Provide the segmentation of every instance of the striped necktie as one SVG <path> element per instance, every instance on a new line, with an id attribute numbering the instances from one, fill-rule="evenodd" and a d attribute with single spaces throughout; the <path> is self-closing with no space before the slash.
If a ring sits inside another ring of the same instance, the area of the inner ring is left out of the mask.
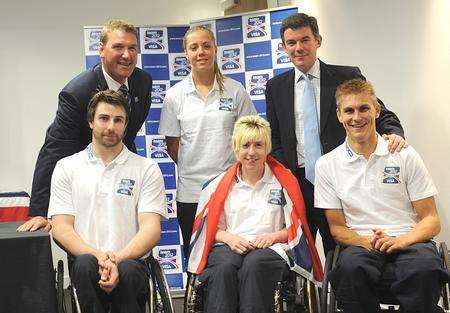
<path id="1" fill-rule="evenodd" d="M 118 90 L 118 91 L 122 93 L 127 100 L 128 104 L 130 108 L 131 111 L 131 100 L 128 88 L 125 84 L 122 84 Z"/>

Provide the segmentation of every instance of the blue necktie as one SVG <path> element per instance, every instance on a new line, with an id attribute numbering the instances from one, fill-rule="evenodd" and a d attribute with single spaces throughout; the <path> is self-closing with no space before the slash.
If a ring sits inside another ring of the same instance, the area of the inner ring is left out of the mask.
<path id="1" fill-rule="evenodd" d="M 315 171 L 315 164 L 322 153 L 321 148 L 317 110 L 313 87 L 308 75 L 303 75 L 305 83 L 303 98 L 303 105 L 304 137 L 304 141 L 305 145 L 304 149 L 305 153 L 305 177 L 314 185 Z"/>

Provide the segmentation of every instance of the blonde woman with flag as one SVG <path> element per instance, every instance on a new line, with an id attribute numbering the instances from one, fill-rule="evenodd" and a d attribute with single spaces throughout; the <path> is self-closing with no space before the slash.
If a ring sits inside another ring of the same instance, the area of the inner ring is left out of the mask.
<path id="1" fill-rule="evenodd" d="M 204 312 L 236 313 L 273 312 L 273 295 L 276 283 L 283 280 L 291 268 L 311 280 L 322 280 L 322 267 L 308 227 L 302 195 L 296 178 L 277 161 L 268 155 L 271 150 L 271 138 L 269 122 L 255 115 L 242 117 L 235 124 L 232 139 L 232 147 L 238 161 L 225 172 L 214 179 L 203 189 L 200 198 L 191 241 L 191 252 L 187 271 L 200 275 L 199 280 L 206 283 L 207 287 Z"/>

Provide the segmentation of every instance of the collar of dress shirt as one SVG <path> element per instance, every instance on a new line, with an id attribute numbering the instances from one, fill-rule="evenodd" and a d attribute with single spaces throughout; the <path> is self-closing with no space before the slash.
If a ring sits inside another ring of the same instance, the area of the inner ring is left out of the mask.
<path id="1" fill-rule="evenodd" d="M 310 69 L 306 74 L 307 74 L 315 78 L 320 79 L 320 63 L 319 59 L 316 59 L 315 63 L 313 65 Z M 300 78 L 304 73 L 301 72 L 298 68 L 294 67 L 295 75 L 295 81 L 294 79 L 295 85 L 299 80 Z"/>
<path id="2" fill-rule="evenodd" d="M 116 81 L 104 70 L 104 69 L 102 65 L 102 71 L 108 86 L 108 90 L 109 89 L 116 91 L 119 89 L 122 84 Z M 128 79 L 128 77 L 125 82 L 125 84 L 129 91 Z"/>

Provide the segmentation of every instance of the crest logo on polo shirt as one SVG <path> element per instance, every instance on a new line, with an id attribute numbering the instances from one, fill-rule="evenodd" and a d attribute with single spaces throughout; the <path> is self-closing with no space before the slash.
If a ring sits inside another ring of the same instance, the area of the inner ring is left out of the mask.
<path id="1" fill-rule="evenodd" d="M 135 180 L 129 179 L 122 179 L 119 184 L 119 186 L 117 192 L 119 194 L 127 195 L 131 196 L 132 194 L 135 183 Z"/>
<path id="2" fill-rule="evenodd" d="M 162 138 L 153 138 L 151 142 L 151 158 L 157 159 L 164 158 L 168 158 L 169 156 L 167 152 L 167 147 L 166 140 Z"/>
<path id="3" fill-rule="evenodd" d="M 222 62 L 222 70 L 230 70 L 241 69 L 240 58 L 241 49 L 239 48 L 232 48 L 234 49 L 229 49 L 223 50 L 222 57 L 221 56 Z"/>
<path id="4" fill-rule="evenodd" d="M 174 68 L 173 76 L 183 78 L 190 74 L 190 68 L 189 63 L 186 57 L 182 56 L 178 57 L 175 57 L 174 61 L 173 70 Z"/>
<path id="5" fill-rule="evenodd" d="M 145 32 L 144 43 L 144 48 L 148 50 L 164 50 L 165 48 L 163 41 L 163 30 L 148 30 Z"/>
<path id="6" fill-rule="evenodd" d="M 163 103 L 164 98 L 166 93 L 167 88 L 166 84 L 157 84 L 153 83 L 152 89 L 151 100 L 152 103 Z"/>
<path id="7" fill-rule="evenodd" d="M 175 249 L 162 249 L 158 251 L 158 256 L 157 258 L 161 266 L 164 270 L 171 270 L 179 268 L 176 261 L 177 257 L 177 250 Z"/>
<path id="8" fill-rule="evenodd" d="M 280 189 L 271 189 L 269 193 L 268 203 L 278 205 L 282 205 L 282 190 Z"/>
<path id="9" fill-rule="evenodd" d="M 247 32 L 246 36 L 249 38 L 263 37 L 267 35 L 266 27 L 265 25 L 266 21 L 266 17 L 264 15 L 262 16 L 257 16 L 249 18 L 246 26 Z"/>
<path id="10" fill-rule="evenodd" d="M 290 58 L 289 57 L 284 50 L 283 47 L 282 42 L 278 43 L 276 51 L 276 63 L 279 64 L 285 64 L 290 62 Z"/>
<path id="11" fill-rule="evenodd" d="M 251 76 L 250 85 L 250 96 L 253 96 L 264 95 L 265 93 L 266 84 L 269 79 L 269 74 L 257 74 Z"/>
<path id="12" fill-rule="evenodd" d="M 398 166 L 389 166 L 384 168 L 383 177 L 383 183 L 388 184 L 396 184 L 400 183 L 400 167 Z"/>
<path id="13" fill-rule="evenodd" d="M 232 111 L 233 107 L 233 102 L 232 98 L 220 98 L 219 105 L 219 110 L 226 111 Z"/>
<path id="14" fill-rule="evenodd" d="M 99 46 L 100 42 L 101 31 L 99 30 L 92 30 L 89 34 L 89 39 L 88 37 L 89 45 L 89 51 L 98 51 Z"/>

